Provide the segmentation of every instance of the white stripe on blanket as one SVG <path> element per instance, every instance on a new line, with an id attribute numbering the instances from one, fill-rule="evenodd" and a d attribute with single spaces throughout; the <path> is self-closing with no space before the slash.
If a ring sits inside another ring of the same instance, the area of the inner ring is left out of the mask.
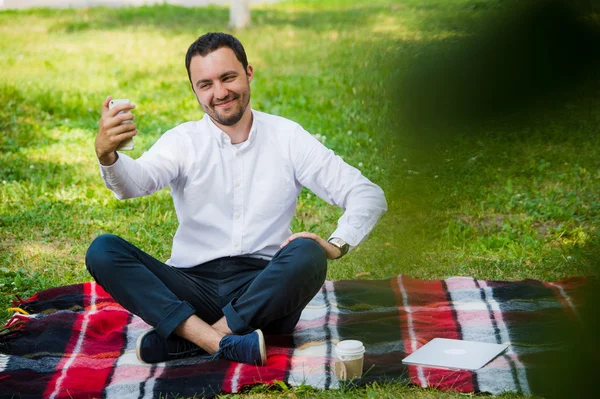
<path id="1" fill-rule="evenodd" d="M 299 386 L 303 383 L 316 388 L 339 388 L 339 381 L 332 371 L 334 366 L 335 356 L 333 345 L 340 341 L 336 323 L 332 319 L 336 321 L 339 311 L 332 281 L 325 281 L 324 290 L 319 291 L 303 311 L 299 322 L 294 333 L 294 344 L 296 348 L 292 355 L 288 383 L 293 386 Z M 329 317 L 329 322 L 316 329 L 312 328 L 302 329 L 302 322 Z M 328 330 L 330 337 L 329 341 L 324 340 Z M 326 357 L 328 352 L 332 354 L 330 358 Z"/>
<path id="2" fill-rule="evenodd" d="M 118 359 L 112 377 L 106 388 L 107 397 L 124 398 L 124 397 L 137 398 L 152 398 L 154 382 L 151 378 L 153 373 L 152 365 L 141 363 L 137 358 L 135 347 L 138 336 L 144 331 L 151 327 L 140 318 L 134 315 L 127 325 L 125 334 L 126 340 L 124 353 Z M 131 384 L 131 381 L 144 381 L 139 384 Z M 144 394 L 142 397 L 142 390 Z"/>
<path id="3" fill-rule="evenodd" d="M 7 367 L 10 356 L 3 354 L 0 353 L 0 372 L 4 371 L 6 368 Z"/>
<path id="4" fill-rule="evenodd" d="M 54 399 L 60 392 L 62 387 L 62 384 L 71 365 L 75 360 L 81 349 L 87 330 L 89 323 L 90 318 L 97 313 L 96 302 L 97 296 L 96 285 L 92 283 L 91 287 L 90 310 L 85 313 L 84 319 L 78 338 L 76 345 L 72 353 L 67 362 L 64 366 L 62 370 L 61 374 L 55 385 L 55 388 L 50 397 L 50 399 Z"/>
<path id="5" fill-rule="evenodd" d="M 489 334 L 490 330 L 495 330 L 486 301 L 482 300 L 480 289 L 472 278 L 451 278 L 446 280 L 452 303 L 456 305 L 455 309 L 463 340 L 494 343 L 511 343 L 504 321 L 498 319 L 499 309 L 498 304 L 494 301 L 488 302 L 493 313 L 501 340 L 498 342 L 494 336 Z M 517 385 L 513 377 L 509 360 L 514 357 L 514 351 L 510 357 L 500 356 L 493 360 L 490 364 L 495 366 L 491 369 L 485 366 L 475 372 L 480 390 L 497 394 L 507 391 L 515 390 Z M 485 298 L 493 298 L 490 287 L 483 287 Z M 518 375 L 521 362 L 514 364 L 517 368 Z M 470 306 L 459 306 L 463 303 L 469 303 Z M 474 317 L 478 319 L 477 323 L 473 323 Z M 518 377 L 520 383 L 521 378 Z"/>

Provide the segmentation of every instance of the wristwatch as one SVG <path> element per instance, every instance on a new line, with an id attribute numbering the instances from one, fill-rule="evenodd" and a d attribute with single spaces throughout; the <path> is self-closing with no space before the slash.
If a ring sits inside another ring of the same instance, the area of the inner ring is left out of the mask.
<path id="1" fill-rule="evenodd" d="M 337 258 L 334 259 L 338 259 L 344 256 L 344 255 L 348 253 L 349 249 L 349 244 L 344 241 L 343 239 L 335 237 L 333 237 L 328 240 L 329 244 L 330 243 L 341 250 L 341 255 Z"/>

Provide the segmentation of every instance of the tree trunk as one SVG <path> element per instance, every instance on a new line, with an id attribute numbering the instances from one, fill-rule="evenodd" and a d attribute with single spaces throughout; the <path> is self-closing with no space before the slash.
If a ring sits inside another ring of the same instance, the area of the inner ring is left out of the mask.
<path id="1" fill-rule="evenodd" d="M 229 27 L 233 29 L 242 29 L 250 25 L 250 11 L 249 0 L 230 0 L 230 14 Z"/>

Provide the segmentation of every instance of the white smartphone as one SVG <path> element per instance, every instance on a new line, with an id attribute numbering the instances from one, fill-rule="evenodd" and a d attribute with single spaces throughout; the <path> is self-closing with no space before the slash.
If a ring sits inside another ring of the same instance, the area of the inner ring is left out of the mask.
<path id="1" fill-rule="evenodd" d="M 122 150 L 124 151 L 129 150 L 133 150 L 134 148 L 134 142 L 133 137 L 130 138 L 120 143 L 117 149 L 118 150 Z M 109 110 L 113 108 L 115 106 L 121 104 L 130 104 L 130 101 L 127 99 L 112 99 L 109 103 Z M 124 123 L 130 123 L 130 121 L 125 121 L 127 122 L 121 122 Z M 124 111 L 122 111 L 117 114 L 120 114 Z"/>

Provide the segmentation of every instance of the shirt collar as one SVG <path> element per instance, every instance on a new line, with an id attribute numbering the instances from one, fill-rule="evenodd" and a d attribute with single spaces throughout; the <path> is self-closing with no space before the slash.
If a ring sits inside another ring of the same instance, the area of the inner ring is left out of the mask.
<path id="1" fill-rule="evenodd" d="M 222 147 L 225 145 L 231 145 L 231 141 L 230 137 L 213 122 L 209 115 L 205 113 L 204 117 L 207 121 L 209 129 L 210 134 L 216 139 L 219 146 Z M 257 124 L 257 115 L 255 111 L 251 110 L 253 118 L 252 119 L 252 125 L 250 131 L 249 136 L 245 143 L 247 143 L 246 145 L 242 146 L 242 148 L 247 146 L 251 144 L 254 140 L 256 136 Z"/>

